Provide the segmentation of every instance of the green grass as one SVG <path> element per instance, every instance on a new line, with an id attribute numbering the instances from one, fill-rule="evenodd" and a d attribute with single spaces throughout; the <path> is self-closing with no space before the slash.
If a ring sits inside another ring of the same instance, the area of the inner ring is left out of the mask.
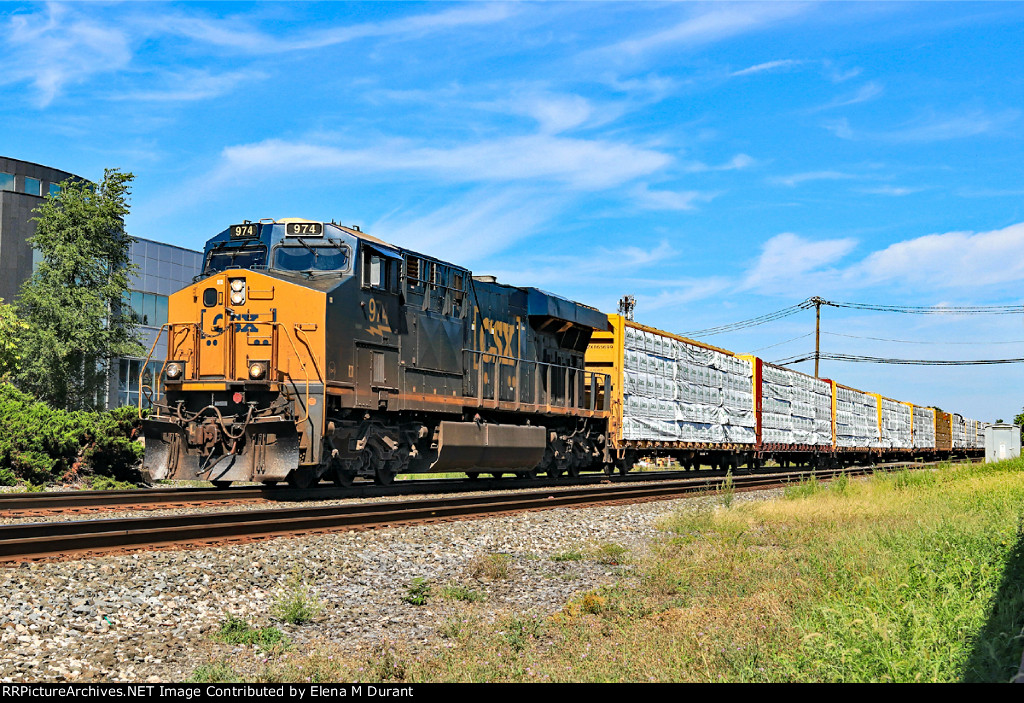
<path id="1" fill-rule="evenodd" d="M 264 649 L 287 646 L 288 642 L 283 633 L 275 627 L 266 627 L 256 628 L 251 626 L 243 619 L 229 615 L 223 623 L 214 638 L 228 644 L 236 644 L 257 645 Z"/>
<path id="2" fill-rule="evenodd" d="M 446 600 L 466 602 L 483 602 L 487 597 L 479 591 L 468 587 L 456 584 L 450 584 L 440 588 L 439 593 L 440 597 Z"/>
<path id="3" fill-rule="evenodd" d="M 87 478 L 88 487 L 92 490 L 131 490 L 140 488 L 137 484 L 125 481 L 120 481 L 111 477 L 95 475 Z"/>

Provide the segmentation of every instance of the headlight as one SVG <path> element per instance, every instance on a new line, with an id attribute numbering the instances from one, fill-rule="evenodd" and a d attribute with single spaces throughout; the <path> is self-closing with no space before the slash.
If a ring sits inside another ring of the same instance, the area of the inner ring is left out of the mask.
<path id="1" fill-rule="evenodd" d="M 244 303 L 246 298 L 246 283 L 244 279 L 230 279 L 230 302 L 235 305 L 240 305 Z"/>
<path id="2" fill-rule="evenodd" d="M 183 364 L 179 362 L 169 362 L 165 369 L 165 375 L 168 380 L 179 380 L 183 374 Z"/>
<path id="3" fill-rule="evenodd" d="M 254 362 L 249 365 L 249 374 L 250 378 L 255 379 L 263 378 L 266 372 L 266 366 L 264 362 Z"/>

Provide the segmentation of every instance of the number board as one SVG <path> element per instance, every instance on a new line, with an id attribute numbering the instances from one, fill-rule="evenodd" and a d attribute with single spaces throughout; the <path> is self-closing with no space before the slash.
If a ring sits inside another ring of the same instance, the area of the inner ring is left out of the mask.
<path id="1" fill-rule="evenodd" d="M 250 238 L 259 236 L 259 223 L 246 223 L 240 224 L 231 225 L 229 229 L 231 238 Z"/>
<path id="2" fill-rule="evenodd" d="M 318 222 L 290 222 L 286 224 L 286 236 L 307 237 L 322 237 L 324 233 L 323 224 Z"/>

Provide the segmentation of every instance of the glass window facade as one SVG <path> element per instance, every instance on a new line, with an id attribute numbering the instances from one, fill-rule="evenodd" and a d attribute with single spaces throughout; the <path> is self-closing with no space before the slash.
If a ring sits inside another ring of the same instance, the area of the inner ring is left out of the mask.
<path id="1" fill-rule="evenodd" d="M 49 186 L 49 195 L 52 197 L 56 197 L 60 194 L 61 190 L 60 185 L 52 182 Z"/>
<path id="2" fill-rule="evenodd" d="M 15 182 L 14 175 L 12 174 L 0 172 L 0 190 L 13 191 L 15 190 Z"/>
<path id="3" fill-rule="evenodd" d="M 138 324 L 146 326 L 159 327 L 168 322 L 168 296 L 136 291 L 130 291 L 122 300 L 126 314 Z"/>
<path id="4" fill-rule="evenodd" d="M 27 194 L 38 196 L 42 196 L 42 182 L 38 179 L 26 177 L 24 179 L 23 191 Z"/>
<path id="5" fill-rule="evenodd" d="M 140 372 L 141 374 L 142 386 L 146 391 L 141 394 L 143 407 L 150 407 L 152 399 L 146 396 L 152 396 L 154 385 L 154 380 L 158 377 L 164 361 L 151 361 L 144 365 L 144 359 L 121 358 L 118 364 L 118 387 L 117 402 L 119 406 L 129 405 L 138 406 L 140 397 Z"/>

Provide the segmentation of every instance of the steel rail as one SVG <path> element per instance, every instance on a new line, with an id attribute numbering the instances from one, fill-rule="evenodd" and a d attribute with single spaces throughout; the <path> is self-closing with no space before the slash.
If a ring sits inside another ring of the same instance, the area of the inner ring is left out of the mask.
<path id="1" fill-rule="evenodd" d="M 727 489 L 749 491 L 784 485 L 814 476 L 829 479 L 845 473 L 856 475 L 877 471 L 899 469 L 900 465 L 888 467 L 857 467 L 847 470 L 809 471 L 738 476 L 727 479 L 712 477 L 638 485 L 618 483 L 556 491 L 543 490 L 402 501 L 163 516 L 21 524 L 0 526 L 0 563 L 59 558 L 150 548 L 209 544 L 330 531 L 364 529 L 559 508 L 671 499 L 695 493 L 706 493 Z"/>
<path id="2" fill-rule="evenodd" d="M 120 509 L 153 510 L 163 507 L 182 507 L 203 504 L 236 504 L 260 502 L 291 502 L 413 495 L 426 492 L 447 493 L 487 490 L 522 490 L 539 487 L 554 488 L 607 482 L 609 478 L 600 473 L 586 473 L 574 480 L 552 480 L 544 478 L 520 481 L 505 479 L 429 479 L 404 481 L 385 487 L 368 483 L 358 483 L 351 487 L 321 485 L 305 489 L 287 487 L 243 486 L 227 488 L 178 487 L 100 491 L 0 493 L 0 517 L 19 518 L 68 513 L 92 514 Z M 726 472 L 705 470 L 696 475 L 692 472 L 668 470 L 655 472 L 634 472 L 624 477 L 617 475 L 610 480 L 617 482 L 631 482 L 677 480 L 697 481 L 724 477 Z M 781 470 L 773 468 L 756 470 L 750 475 L 782 476 L 799 475 L 799 469 Z M 907 466 L 920 467 L 941 463 L 896 462 L 868 467 L 882 469 Z"/>

